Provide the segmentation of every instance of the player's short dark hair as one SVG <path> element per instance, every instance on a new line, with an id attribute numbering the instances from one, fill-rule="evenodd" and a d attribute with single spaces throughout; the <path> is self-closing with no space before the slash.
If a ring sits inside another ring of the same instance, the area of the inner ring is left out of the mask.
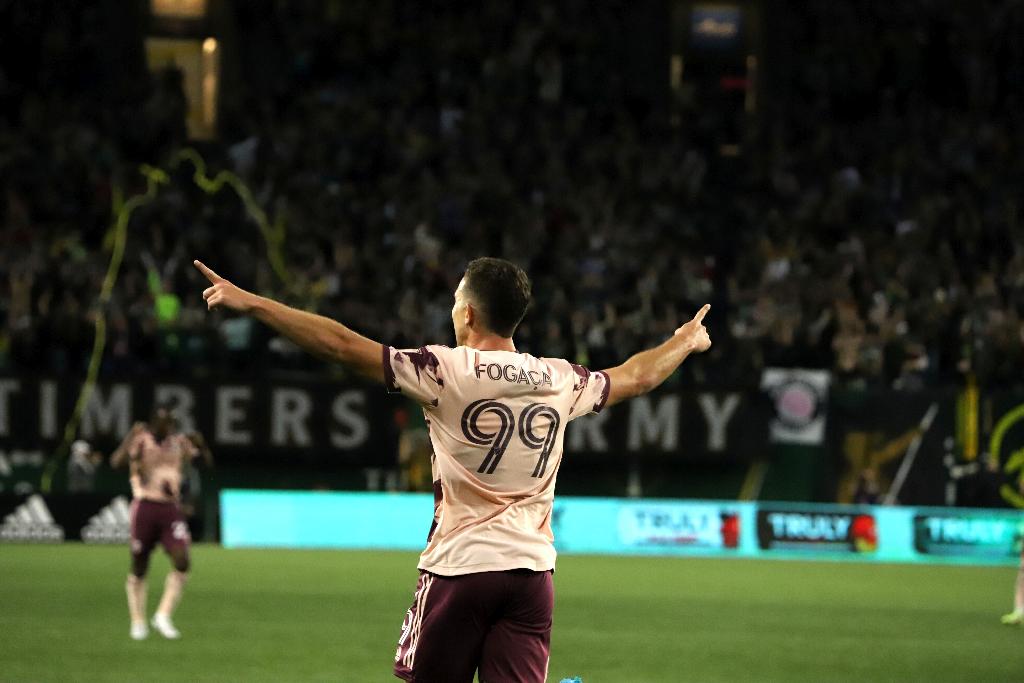
<path id="1" fill-rule="evenodd" d="M 506 260 L 488 257 L 482 257 L 469 262 L 465 272 L 465 289 L 468 296 L 482 315 L 484 325 L 491 331 L 503 337 L 512 337 L 525 314 L 531 297 L 531 282 L 522 268 Z"/>

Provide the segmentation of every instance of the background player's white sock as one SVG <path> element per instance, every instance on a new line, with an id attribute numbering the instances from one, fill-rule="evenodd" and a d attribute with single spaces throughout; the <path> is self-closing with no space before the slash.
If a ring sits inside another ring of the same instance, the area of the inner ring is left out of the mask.
<path id="1" fill-rule="evenodd" d="M 170 617 L 180 601 L 187 578 L 187 574 L 175 570 L 171 570 L 166 577 L 164 591 L 158 608 L 156 613 Z"/>
<path id="2" fill-rule="evenodd" d="M 125 585 L 130 615 L 132 622 L 145 624 L 146 620 L 145 612 L 146 614 L 147 590 L 146 579 L 142 577 L 137 577 L 133 574 L 129 574 Z"/>
<path id="3" fill-rule="evenodd" d="M 1021 568 L 1018 572 L 1016 584 L 1014 606 L 1014 610 L 1015 612 L 1024 614 L 1024 568 Z"/>

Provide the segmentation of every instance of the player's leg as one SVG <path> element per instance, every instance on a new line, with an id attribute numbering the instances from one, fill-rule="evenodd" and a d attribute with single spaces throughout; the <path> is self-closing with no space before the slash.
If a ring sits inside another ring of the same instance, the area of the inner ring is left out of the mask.
<path id="1" fill-rule="evenodd" d="M 130 519 L 130 541 L 131 565 L 125 586 L 131 622 L 130 635 L 135 641 L 144 639 L 149 635 L 146 619 L 147 585 L 146 579 L 151 554 L 157 539 L 151 511 L 143 501 L 135 500 L 132 505 Z"/>
<path id="2" fill-rule="evenodd" d="M 168 506 L 167 517 L 162 530 L 161 541 L 171 561 L 172 567 L 165 580 L 164 590 L 157 610 L 152 621 L 154 628 L 166 638 L 175 639 L 180 637 L 180 633 L 175 627 L 171 619 L 174 611 L 180 602 L 190 569 L 190 557 L 189 548 L 191 539 L 187 525 L 177 506 Z"/>
<path id="3" fill-rule="evenodd" d="M 395 658 L 394 675 L 399 678 L 420 683 L 471 683 L 478 666 L 482 644 L 500 599 L 499 587 L 494 572 L 447 577 L 421 572 L 412 604 L 403 623 Z"/>
<path id="4" fill-rule="evenodd" d="M 485 638 L 480 664 L 480 683 L 543 683 L 547 679 L 554 598 L 552 572 L 517 571 L 506 572 L 508 583 L 507 601 L 502 615 Z"/>
<path id="5" fill-rule="evenodd" d="M 1015 587 L 1014 610 L 1010 613 L 1003 616 L 1001 620 L 1003 624 L 1010 625 L 1019 625 L 1024 624 L 1024 559 L 1018 570 Z"/>
<path id="6" fill-rule="evenodd" d="M 131 622 L 130 635 L 132 639 L 139 640 L 145 639 L 148 635 L 148 628 L 146 622 L 147 585 L 146 576 L 151 548 L 149 550 L 137 552 L 133 550 L 132 557 L 131 569 L 127 577 L 125 586 Z"/>

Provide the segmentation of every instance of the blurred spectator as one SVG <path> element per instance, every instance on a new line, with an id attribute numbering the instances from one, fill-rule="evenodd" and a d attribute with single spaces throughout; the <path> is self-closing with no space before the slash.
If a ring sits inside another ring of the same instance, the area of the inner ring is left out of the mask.
<path id="1" fill-rule="evenodd" d="M 92 449 L 88 442 L 81 440 L 76 440 L 71 445 L 67 468 L 68 481 L 67 486 L 68 491 L 74 493 L 85 493 L 92 492 L 95 487 L 95 480 L 97 467 L 104 460 L 101 453 Z"/>
<path id="2" fill-rule="evenodd" d="M 858 478 L 857 484 L 853 498 L 853 503 L 858 504 L 873 505 L 878 503 L 880 498 L 880 490 L 877 469 L 868 467 L 862 470 Z"/>
<path id="3" fill-rule="evenodd" d="M 1007 503 L 999 491 L 1005 480 L 998 458 L 985 457 L 975 471 L 960 480 L 957 501 L 958 505 L 968 507 L 993 508 L 1005 507 Z"/>

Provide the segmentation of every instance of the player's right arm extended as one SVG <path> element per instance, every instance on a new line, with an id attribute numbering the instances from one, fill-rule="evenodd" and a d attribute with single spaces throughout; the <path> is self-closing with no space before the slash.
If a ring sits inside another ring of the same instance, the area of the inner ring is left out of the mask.
<path id="1" fill-rule="evenodd" d="M 677 329 L 672 337 L 658 346 L 641 352 L 634 355 L 621 365 L 605 370 L 610 382 L 609 396 L 606 405 L 611 405 L 649 392 L 664 382 L 691 353 L 701 353 L 710 348 L 711 342 L 703 322 L 704 317 L 710 309 L 710 305 L 704 305 L 694 318 Z"/>
<path id="2" fill-rule="evenodd" d="M 323 316 L 293 308 L 276 301 L 251 293 L 236 286 L 218 275 L 197 259 L 193 265 L 210 280 L 211 286 L 202 293 L 210 309 L 221 307 L 247 314 L 269 326 L 292 341 L 304 350 L 326 360 L 346 365 L 367 378 L 384 383 L 383 346 L 355 332 L 338 322 Z"/>

